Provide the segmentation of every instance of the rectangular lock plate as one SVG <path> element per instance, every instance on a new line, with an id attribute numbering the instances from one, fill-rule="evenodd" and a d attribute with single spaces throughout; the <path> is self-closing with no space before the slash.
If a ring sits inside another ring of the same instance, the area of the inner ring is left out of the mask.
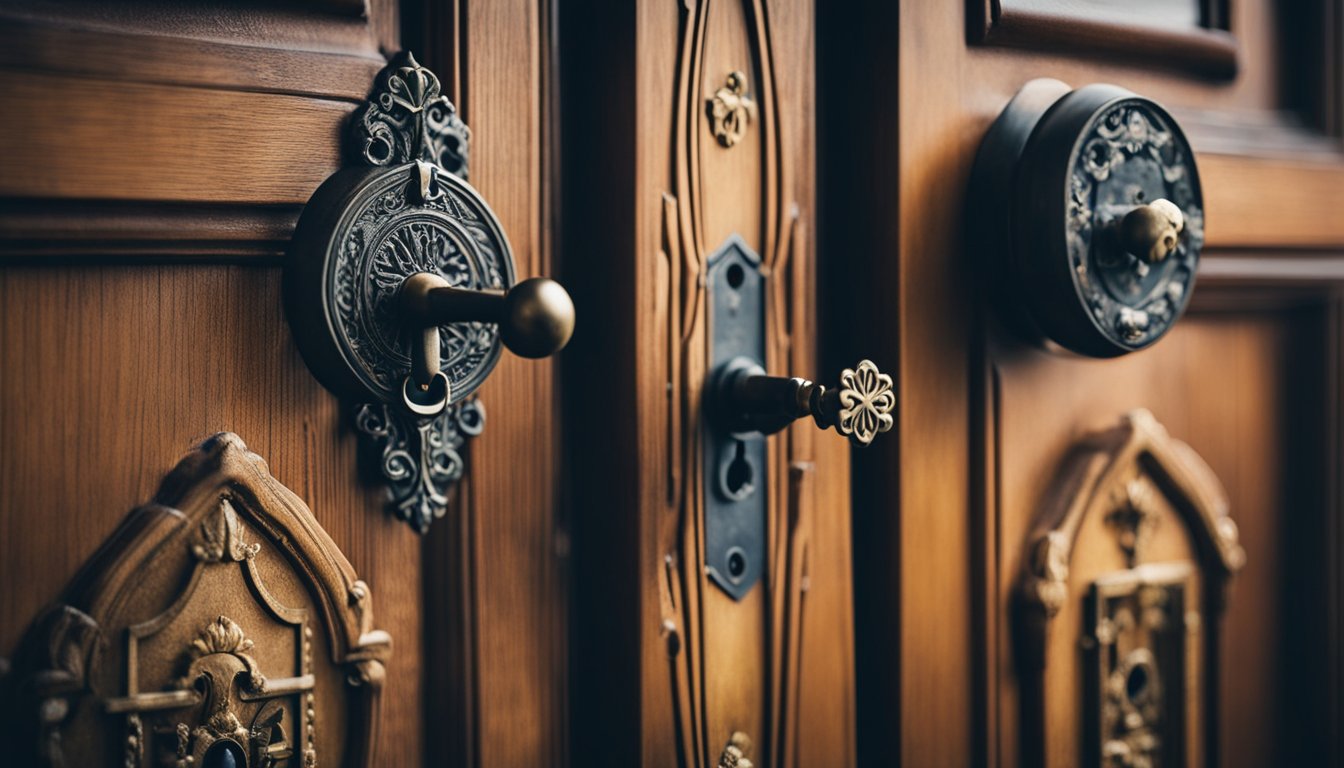
<path id="1" fill-rule="evenodd" d="M 1197 608 L 1189 604 L 1193 567 L 1186 563 L 1148 564 L 1100 577 L 1094 582 L 1087 602 L 1085 646 L 1091 670 L 1086 684 L 1088 707 L 1085 729 L 1098 765 L 1109 765 L 1124 758 L 1143 764 L 1167 766 L 1187 763 L 1186 739 L 1196 670 L 1199 626 Z"/>
<path id="2" fill-rule="evenodd" d="M 764 367 L 765 345 L 764 277 L 760 273 L 760 258 L 739 236 L 733 235 L 709 257 L 707 278 L 709 315 L 711 380 L 705 391 L 704 491 L 705 503 L 705 571 L 715 583 L 736 600 L 741 600 L 761 578 L 765 564 L 767 489 L 767 452 L 763 434 L 737 435 L 715 427 L 708 416 L 713 404 L 712 377 L 719 367 L 736 358 L 747 357 Z"/>

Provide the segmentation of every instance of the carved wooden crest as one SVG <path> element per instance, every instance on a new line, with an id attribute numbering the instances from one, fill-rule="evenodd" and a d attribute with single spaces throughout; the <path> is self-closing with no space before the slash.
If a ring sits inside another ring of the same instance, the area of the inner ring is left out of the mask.
<path id="1" fill-rule="evenodd" d="M 41 615 L 25 638 L 5 700 L 14 710 L 5 720 L 14 729 L 6 743 L 22 753 L 21 761 L 45 765 L 194 766 L 304 767 L 320 765 L 371 766 L 373 761 L 379 693 L 392 643 L 387 633 L 373 629 L 369 590 L 300 499 L 269 475 L 265 462 L 234 435 L 224 432 L 205 441 L 166 477 L 154 502 L 133 510 L 85 566 L 60 603 Z"/>
<path id="2" fill-rule="evenodd" d="M 1170 436 L 1148 411 L 1129 412 L 1116 428 L 1091 436 L 1075 448 L 1053 486 L 1026 546 L 1017 593 L 1016 643 L 1023 700 L 1023 762 L 1044 765 L 1047 755 L 1073 754 L 1073 740 L 1081 735 L 1077 753 L 1085 762 L 1105 765 L 1202 764 L 1205 747 L 1196 727 L 1203 716 L 1203 702 L 1212 700 L 1216 675 L 1209 670 L 1228 579 L 1246 560 L 1222 487 L 1209 466 L 1188 446 Z"/>

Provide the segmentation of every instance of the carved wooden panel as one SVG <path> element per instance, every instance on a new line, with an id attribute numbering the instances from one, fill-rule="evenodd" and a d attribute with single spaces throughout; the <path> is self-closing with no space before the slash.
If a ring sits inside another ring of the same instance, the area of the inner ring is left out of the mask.
<path id="1" fill-rule="evenodd" d="M 627 4 L 599 18 L 561 3 L 564 114 L 566 246 L 562 255 L 587 324 L 613 329 L 606 336 L 577 337 L 565 355 L 573 385 L 566 390 L 575 424 L 603 424 L 603 440 L 576 433 L 585 444 L 569 456 L 574 491 L 575 645 L 618 670 L 599 677 L 575 670 L 575 755 L 619 755 L 618 761 L 705 767 L 744 759 L 758 765 L 845 765 L 853 762 L 853 683 L 847 445 L 802 423 L 768 439 L 762 461 L 752 460 L 754 482 L 764 489 L 763 577 L 735 600 L 705 574 L 711 536 L 705 494 L 713 489 L 702 442 L 713 320 L 707 298 L 712 256 L 729 241 L 759 264 L 764 301 L 764 367 L 772 374 L 817 376 L 815 323 L 814 180 L 813 3 L 803 0 L 703 0 L 696 2 Z M 602 389 L 590 386 L 593 370 L 607 372 Z"/>
<path id="2" fill-rule="evenodd" d="M 76 577 L 61 600 L 38 617 L 23 641 L 5 697 L 13 730 L 6 739 L 28 761 L 48 765 L 304 767 L 374 765 L 378 708 L 391 637 L 373 627 L 370 591 L 300 499 L 269 475 L 266 463 L 233 434 L 223 432 L 205 441 L 167 476 L 153 502 L 133 510 Z"/>
<path id="3" fill-rule="evenodd" d="M 1186 445 L 1171 438 L 1149 412 L 1140 409 L 1125 416 L 1118 427 L 1086 438 L 1073 451 L 1044 503 L 1022 559 L 1014 642 L 1021 677 L 1023 764 L 1119 766 L 1204 764 L 1210 754 L 1205 725 L 1216 697 L 1218 629 L 1226 581 L 1246 560 L 1223 489 L 1207 464 Z"/>

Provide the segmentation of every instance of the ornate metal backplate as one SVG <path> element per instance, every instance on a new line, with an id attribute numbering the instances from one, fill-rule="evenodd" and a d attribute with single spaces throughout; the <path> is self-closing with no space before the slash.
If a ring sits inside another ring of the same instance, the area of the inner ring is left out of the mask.
<path id="1" fill-rule="evenodd" d="M 1196 268 L 1204 237 L 1202 200 L 1192 151 L 1166 111 L 1142 98 L 1116 100 L 1097 112 L 1077 141 L 1072 157 L 1066 235 L 1073 282 L 1098 330 L 1118 347 L 1137 349 L 1149 345 L 1169 329 L 1182 312 L 1193 289 Z M 1184 230 L 1173 254 L 1157 264 L 1149 264 L 1117 247 L 1106 234 L 1130 209 L 1161 199 L 1171 200 L 1184 215 Z"/>
<path id="2" fill-rule="evenodd" d="M 1139 567 L 1101 577 L 1093 583 L 1088 599 L 1084 640 L 1089 669 L 1085 687 L 1086 732 L 1092 753 L 1091 763 L 1106 768 L 1136 768 L 1140 766 L 1176 766 L 1185 764 L 1187 724 L 1196 706 L 1190 686 L 1199 654 L 1199 608 L 1189 604 L 1194 569 L 1189 563 L 1163 563 Z"/>
<path id="3" fill-rule="evenodd" d="M 985 135 L 973 173 L 967 215 L 974 223 L 970 245 L 1006 318 L 1032 338 L 1047 340 L 1084 355 L 1104 357 L 1118 356 L 1151 345 L 1174 325 L 1190 300 L 1204 237 L 1204 215 L 1201 190 L 1193 153 L 1174 119 L 1158 104 L 1112 85 L 1091 85 L 1075 90 L 1055 80 L 1034 80 L 1022 88 Z M 1152 261 L 1126 249 L 1120 226 L 1128 213 L 1167 200 L 1182 217 L 1170 254 Z"/>
<path id="4" fill-rule="evenodd" d="M 765 571 L 765 550 L 767 497 L 767 455 L 764 435 L 757 432 L 738 434 L 713 426 L 716 414 L 708 413 L 705 446 L 705 571 L 718 586 L 738 601 L 748 593 Z M 764 278 L 760 273 L 760 257 L 739 237 L 733 236 L 707 259 L 709 326 L 712 336 L 709 371 L 736 359 L 746 358 L 762 365 L 765 354 Z"/>
<path id="5" fill-rule="evenodd" d="M 1225 604 L 1227 582 L 1246 560 L 1223 490 L 1209 466 L 1187 445 L 1171 438 L 1150 413 L 1140 410 L 1127 414 L 1116 428 L 1088 436 L 1072 451 L 1043 506 L 1023 557 L 1014 615 L 1014 643 L 1021 679 L 1023 753 L 1028 761 L 1058 752 L 1050 730 L 1075 722 L 1073 713 L 1082 713 L 1084 765 L 1109 766 L 1183 765 L 1212 748 L 1187 724 L 1199 722 L 1214 694 L 1219 671 L 1202 666 L 1213 662 L 1202 652 L 1218 644 L 1218 619 Z M 1069 686 L 1070 658 L 1081 647 L 1081 683 Z M 1153 558 L 1165 525 L 1165 558 Z"/>
<path id="6" fill-rule="evenodd" d="M 296 228 L 286 280 L 286 306 L 297 343 L 311 370 L 325 386 L 353 403 L 354 423 L 363 445 L 366 467 L 388 487 L 388 509 L 421 532 L 444 513 L 452 485 L 463 475 L 465 439 L 482 430 L 485 409 L 472 396 L 496 365 L 501 352 L 500 332 L 495 323 L 455 322 L 439 327 L 440 369 L 447 379 L 448 405 L 442 413 L 427 417 L 410 412 L 402 395 L 411 367 L 411 349 L 421 330 L 408 328 L 396 308 L 397 293 L 406 277 L 422 271 L 440 275 L 451 287 L 475 290 L 508 290 L 515 282 L 513 254 L 498 218 L 466 180 L 470 135 L 432 73 L 403 53 L 378 76 L 374 92 L 350 120 L 349 154 L 353 165 L 332 176 L 314 193 Z"/>
<path id="7" fill-rule="evenodd" d="M 370 592 L 301 501 L 268 475 L 265 463 L 233 435 L 224 433 L 208 439 L 169 474 L 154 502 L 131 512 L 85 568 L 61 601 L 37 620 L 22 643 L 14 679 L 3 700 L 18 709 L 4 719 L 7 747 L 20 764 L 197 768 L 232 766 L 309 768 L 318 765 L 373 766 L 379 696 L 392 640 L 373 628 Z"/>

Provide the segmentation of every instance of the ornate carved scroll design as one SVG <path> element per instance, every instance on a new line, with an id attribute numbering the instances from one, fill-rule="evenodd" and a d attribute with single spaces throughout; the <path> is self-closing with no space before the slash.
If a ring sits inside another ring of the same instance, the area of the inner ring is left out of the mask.
<path id="1" fill-rule="evenodd" d="M 23 764 L 157 766 L 247 765 L 274 768 L 338 764 L 372 767 L 383 667 L 392 647 L 387 633 L 373 629 L 369 591 L 300 499 L 270 476 L 264 463 L 235 435 L 222 433 L 205 441 L 166 477 L 154 502 L 131 511 L 68 589 L 62 603 L 44 612 L 25 637 L 5 699 L 13 708 L 1 725 Z M 320 635 L 331 659 L 314 658 L 314 637 Z M 323 713 L 344 712 L 343 723 L 320 723 Z"/>
<path id="2" fill-rule="evenodd" d="M 434 73 L 418 64 L 410 52 L 402 52 L 377 77 L 375 88 L 366 103 L 356 113 L 351 123 L 352 147 L 356 161 L 376 166 L 394 166 L 418 160 L 434 164 L 465 179 L 468 173 L 470 131 L 457 114 L 456 108 L 441 92 L 440 81 Z"/>
<path id="3" fill-rule="evenodd" d="M 449 405 L 440 415 L 430 418 L 413 417 L 388 404 L 363 404 L 356 407 L 355 426 L 362 437 L 361 446 L 366 466 L 374 469 L 387 488 L 389 511 L 424 534 L 434 519 L 445 514 L 450 489 L 462 476 L 465 464 L 462 454 L 467 437 L 480 435 L 484 426 L 484 408 L 477 398 Z"/>
<path id="4" fill-rule="evenodd" d="M 472 395 L 493 369 L 501 353 L 500 331 L 495 323 L 455 322 L 439 327 L 441 366 L 452 392 L 449 406 L 435 417 L 417 416 L 401 406 L 403 381 L 411 365 L 407 332 L 395 301 L 404 278 L 421 270 L 440 275 L 454 288 L 504 290 L 514 282 L 513 259 L 507 241 L 484 202 L 472 190 L 441 182 L 432 183 L 416 197 L 416 187 L 398 175 L 388 175 L 362 192 L 355 205 L 359 212 L 334 259 L 337 278 L 332 289 L 330 321 L 349 342 L 364 385 L 383 397 L 379 402 L 355 404 L 354 421 L 366 475 L 383 483 L 388 493 L 388 510 L 421 533 L 446 512 L 450 491 L 465 471 L 465 440 L 482 433 L 485 409 Z M 356 164 L 393 167 L 414 162 L 430 164 L 429 180 L 441 169 L 467 179 L 470 132 L 441 90 L 439 79 L 403 51 L 378 75 L 373 93 L 350 121 L 350 152 Z"/>

